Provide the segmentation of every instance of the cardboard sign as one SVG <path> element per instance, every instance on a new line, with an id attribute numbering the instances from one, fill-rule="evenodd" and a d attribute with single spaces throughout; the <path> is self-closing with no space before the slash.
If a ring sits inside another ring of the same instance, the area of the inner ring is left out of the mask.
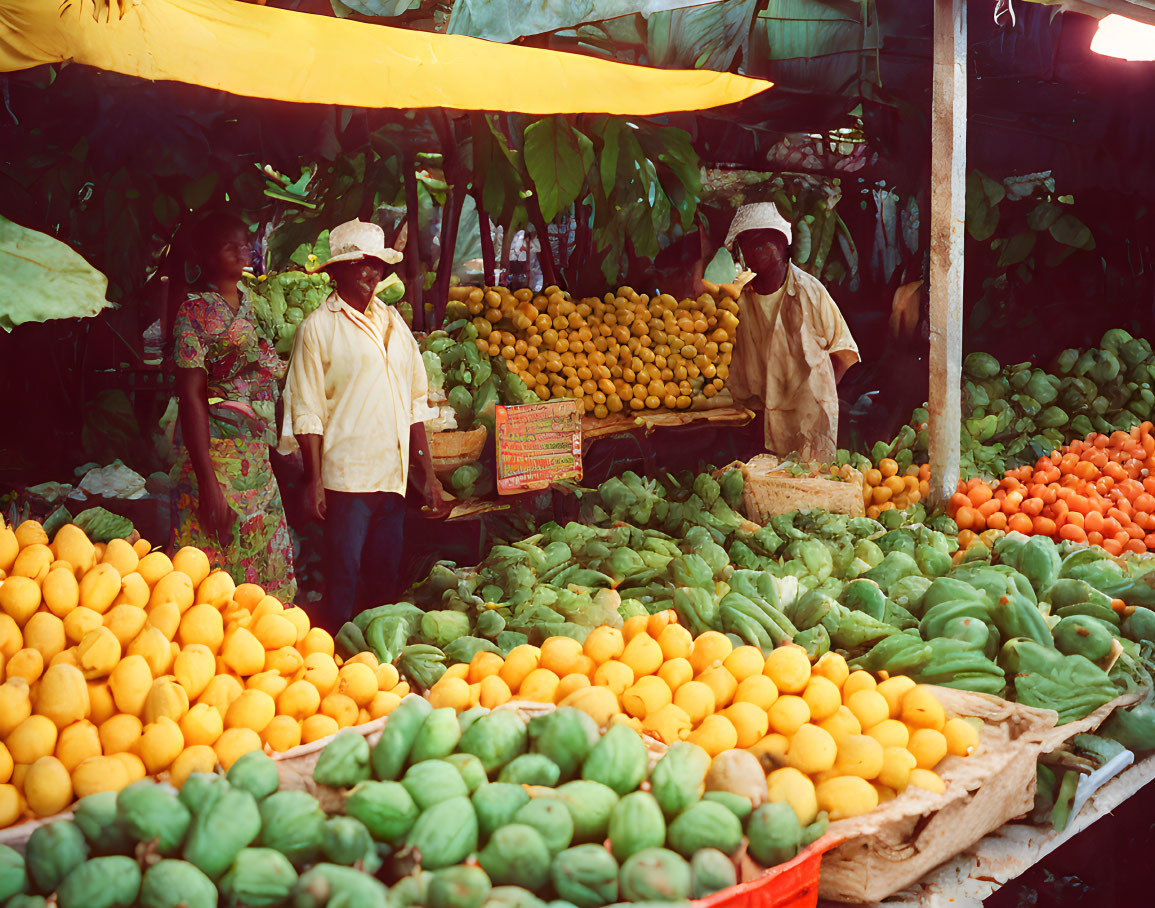
<path id="1" fill-rule="evenodd" d="M 554 481 L 565 479 L 580 479 L 582 475 L 581 450 L 581 407 L 578 401 L 571 399 L 557 399 L 536 404 L 496 407 L 496 442 L 497 488 L 500 495 L 545 488 Z"/>

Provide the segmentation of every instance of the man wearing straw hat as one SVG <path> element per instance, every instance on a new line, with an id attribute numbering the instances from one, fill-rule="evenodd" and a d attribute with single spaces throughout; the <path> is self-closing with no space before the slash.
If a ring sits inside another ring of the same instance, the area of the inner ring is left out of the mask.
<path id="1" fill-rule="evenodd" d="M 334 634 L 361 606 L 396 600 L 407 482 L 421 490 L 428 510 L 440 515 L 444 510 L 442 486 L 434 474 L 424 422 L 436 415 L 427 402 L 427 378 L 416 341 L 399 313 L 374 295 L 386 274 L 403 256 L 385 245 L 383 229 L 355 219 L 330 231 L 330 258 L 315 269 L 329 273 L 337 288 L 324 303 L 306 317 L 297 329 L 284 396 L 285 422 L 280 450 L 287 453 L 299 445 L 303 453 L 308 510 L 326 524 L 325 602 L 316 622 Z"/>
<path id="2" fill-rule="evenodd" d="M 731 225 L 725 243 L 743 268 L 753 273 L 739 298 L 739 322 L 728 383 L 735 399 L 764 410 L 763 441 L 766 450 L 782 455 L 795 451 L 802 459 L 830 463 L 837 447 L 838 405 L 836 386 L 850 366 L 859 361 L 859 350 L 839 309 L 820 281 L 790 262 L 791 226 L 772 202 L 740 206 Z"/>

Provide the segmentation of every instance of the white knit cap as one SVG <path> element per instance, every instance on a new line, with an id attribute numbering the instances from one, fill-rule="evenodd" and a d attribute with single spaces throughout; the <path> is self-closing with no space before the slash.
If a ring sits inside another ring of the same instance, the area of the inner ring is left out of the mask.
<path id="1" fill-rule="evenodd" d="M 314 272 L 323 270 L 335 263 L 359 261 L 367 257 L 376 258 L 389 265 L 402 261 L 402 254 L 395 249 L 385 246 L 383 229 L 378 225 L 358 220 L 352 220 L 332 229 L 329 235 L 330 259 L 312 269 Z"/>
<path id="2" fill-rule="evenodd" d="M 792 225 L 779 211 L 774 203 L 764 202 L 743 205 L 738 209 L 730 226 L 725 242 L 725 247 L 731 251 L 739 234 L 748 230 L 769 229 L 776 230 L 784 234 L 788 243 L 792 241 Z"/>

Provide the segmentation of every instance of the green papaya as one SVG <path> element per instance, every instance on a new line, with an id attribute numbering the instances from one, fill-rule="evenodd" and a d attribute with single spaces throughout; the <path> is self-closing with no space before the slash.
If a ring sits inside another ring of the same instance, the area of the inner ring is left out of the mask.
<path id="1" fill-rule="evenodd" d="M 27 869 L 24 856 L 12 848 L 6 845 L 0 845 L 0 903 L 15 895 L 23 893 L 28 887 Z"/>
<path id="2" fill-rule="evenodd" d="M 705 848 L 696 851 L 691 860 L 692 898 L 697 899 L 703 898 L 733 886 L 737 885 L 737 874 L 733 861 L 726 855 L 716 849 Z"/>
<path id="3" fill-rule="evenodd" d="M 289 899 L 298 878 L 297 872 L 287 857 L 279 850 L 258 847 L 243 849 L 221 881 L 219 887 L 223 902 L 228 905 L 242 905 L 246 908 L 271 908 L 282 905 Z"/>
<path id="4" fill-rule="evenodd" d="M 279 784 L 276 761 L 262 751 L 255 750 L 245 754 L 235 761 L 226 774 L 226 778 L 230 785 L 246 790 L 258 801 L 277 791 Z"/>
<path id="5" fill-rule="evenodd" d="M 56 891 L 57 905 L 61 908 L 128 908 L 136 902 L 141 886 L 142 876 L 140 867 L 137 861 L 129 857 L 116 855 L 90 859 L 73 869 L 63 880 Z"/>
<path id="6" fill-rule="evenodd" d="M 553 798 L 543 797 L 533 799 L 519 809 L 513 816 L 513 822 L 529 826 L 537 830 L 552 855 L 559 853 L 572 845 L 574 826 L 571 814 L 564 804 Z"/>
<path id="7" fill-rule="evenodd" d="M 453 753 L 461 737 L 461 728 L 456 711 L 451 706 L 434 710 L 426 716 L 413 743 L 409 756 L 409 761 L 414 764 L 422 761 L 447 757 Z"/>
<path id="8" fill-rule="evenodd" d="M 478 818 L 468 797 L 455 797 L 437 803 L 421 813 L 406 840 L 407 846 L 415 849 L 419 854 L 422 867 L 429 870 L 435 870 L 458 864 L 474 852 L 478 845 Z"/>
<path id="9" fill-rule="evenodd" d="M 545 903 L 534 894 L 523 888 L 514 886 L 499 886 L 492 889 L 482 908 L 544 908 Z"/>
<path id="10" fill-rule="evenodd" d="M 1052 631 L 1056 647 L 1065 654 L 1081 654 L 1095 663 L 1110 655 L 1115 638 L 1107 625 L 1097 619 L 1080 615 L 1072 615 L 1061 619 Z"/>
<path id="11" fill-rule="evenodd" d="M 640 734 L 626 725 L 614 725 L 609 728 L 587 757 L 582 768 L 582 777 L 587 780 L 601 783 L 612 789 L 620 796 L 635 790 L 645 779 L 648 773 L 648 753 Z"/>
<path id="12" fill-rule="evenodd" d="M 1128 638 L 1137 642 L 1155 643 L 1155 610 L 1140 606 L 1136 606 L 1133 611 L 1122 623 L 1122 631 Z"/>
<path id="13" fill-rule="evenodd" d="M 1018 551 L 1015 568 L 1027 578 L 1038 596 L 1042 596 L 1050 589 L 1059 576 L 1061 561 L 1055 543 L 1046 536 L 1034 535 Z"/>
<path id="14" fill-rule="evenodd" d="M 317 908 L 347 906 L 379 906 L 383 908 L 389 905 L 389 896 L 387 887 L 371 875 L 350 867 L 326 863 L 318 863 L 298 878 L 293 890 L 293 908 Z"/>
<path id="15" fill-rule="evenodd" d="M 674 850 L 688 859 L 700 848 L 714 848 L 727 854 L 733 854 L 741 846 L 743 835 L 741 821 L 723 805 L 709 801 L 701 801 L 687 809 L 674 819 L 668 829 L 668 844 Z"/>
<path id="16" fill-rule="evenodd" d="M 1130 750 L 1141 752 L 1155 750 L 1155 707 L 1146 703 L 1142 703 L 1130 709 L 1114 711 L 1101 727 L 1100 734 L 1115 740 Z"/>
<path id="17" fill-rule="evenodd" d="M 191 815 L 188 809 L 179 799 L 171 787 L 146 779 L 135 782 L 124 789 L 117 796 L 117 820 L 137 841 L 157 843 L 157 850 L 164 856 L 176 854 L 191 822 Z"/>
<path id="18" fill-rule="evenodd" d="M 418 808 L 409 793 L 401 783 L 368 781 L 357 786 L 346 799 L 344 809 L 345 813 L 363 823 L 375 840 L 397 847 L 403 843 L 416 821 L 419 814 Z"/>
<path id="19" fill-rule="evenodd" d="M 761 805 L 754 811 L 747 826 L 749 855 L 761 865 L 768 868 L 792 859 L 800 849 L 803 831 L 794 809 L 787 802 L 769 802 Z"/>
<path id="20" fill-rule="evenodd" d="M 672 819 L 700 798 L 706 774 L 712 759 L 704 749 L 688 742 L 675 742 L 655 765 L 650 781 L 652 791 L 667 818 Z"/>
<path id="21" fill-rule="evenodd" d="M 619 800 L 615 791 L 602 783 L 590 780 L 576 780 L 564 784 L 555 790 L 553 796 L 562 801 L 570 812 L 574 823 L 574 841 L 578 843 L 603 842 L 607 835 L 610 818 L 614 807 Z"/>
<path id="22" fill-rule="evenodd" d="M 380 863 L 375 844 L 366 826 L 358 820 L 349 816 L 332 816 L 326 822 L 322 850 L 323 857 L 330 863 L 348 866 L 360 865 L 364 870 L 371 873 L 375 872 Z"/>
<path id="23" fill-rule="evenodd" d="M 459 715 L 458 719 L 462 734 L 463 734 L 478 720 L 491 712 L 488 708 L 477 706 L 463 712 Z"/>
<path id="24" fill-rule="evenodd" d="M 262 818 L 256 799 L 250 792 L 222 781 L 213 788 L 205 802 L 196 808 L 185 842 L 182 857 L 212 879 L 217 879 L 226 872 L 242 849 L 250 845 L 261 832 Z"/>
<path id="25" fill-rule="evenodd" d="M 451 754 L 444 760 L 457 769 L 465 783 L 470 796 L 480 787 L 488 782 L 488 777 L 480 760 L 472 754 Z"/>
<path id="26" fill-rule="evenodd" d="M 560 777 L 560 769 L 552 760 L 541 754 L 523 754 L 504 766 L 499 775 L 499 781 L 517 784 L 525 784 L 552 787 L 558 784 Z"/>
<path id="27" fill-rule="evenodd" d="M 409 753 L 425 719 L 433 709 L 428 701 L 418 695 L 409 695 L 390 714 L 380 737 L 372 749 L 371 764 L 374 777 L 381 781 L 392 781 L 400 777 L 408 759 Z"/>
<path id="28" fill-rule="evenodd" d="M 325 833 L 325 814 L 315 797 L 305 791 L 278 791 L 262 801 L 259 808 L 261 817 L 260 845 L 282 852 L 295 866 L 303 866 L 315 861 L 320 852 Z"/>
<path id="29" fill-rule="evenodd" d="M 513 822 L 496 830 L 478 856 L 478 861 L 493 883 L 500 885 L 515 885 L 535 892 L 541 890 L 549 881 L 551 861 L 551 853 L 540 833 L 533 827 Z"/>
<path id="30" fill-rule="evenodd" d="M 839 602 L 851 610 L 861 611 L 879 620 L 884 620 L 886 598 L 877 584 L 867 580 L 858 579 L 846 584 L 839 598 Z"/>
<path id="31" fill-rule="evenodd" d="M 472 801 L 478 820 L 480 836 L 483 840 L 487 838 L 498 828 L 512 821 L 515 814 L 530 801 L 529 796 L 521 785 L 501 782 L 495 782 L 481 786 L 473 794 Z"/>
<path id="32" fill-rule="evenodd" d="M 639 852 L 664 845 L 666 838 L 666 824 L 661 808 L 651 792 L 635 791 L 621 798 L 613 808 L 608 829 L 610 847 L 616 859 L 620 862 Z"/>
<path id="33" fill-rule="evenodd" d="M 318 758 L 313 774 L 314 782 L 334 788 L 350 788 L 370 779 L 370 746 L 365 736 L 352 729 L 343 729 L 326 746 Z"/>
<path id="34" fill-rule="evenodd" d="M 193 864 L 181 860 L 165 859 L 149 867 L 143 875 L 139 899 L 140 908 L 217 908 L 218 894 L 215 883 Z"/>
<path id="35" fill-rule="evenodd" d="M 4 908 L 48 908 L 48 903 L 44 896 L 20 893 L 12 896 L 4 904 Z"/>
<path id="36" fill-rule="evenodd" d="M 630 902 L 668 902 L 688 899 L 692 891 L 692 875 L 690 863 L 680 855 L 666 849 L 656 847 L 641 851 L 633 855 L 622 864 L 619 877 L 619 894 L 621 898 Z"/>
<path id="37" fill-rule="evenodd" d="M 490 776 L 527 750 L 527 722 L 513 711 L 498 710 L 481 717 L 462 734 L 459 745 L 459 751 L 477 756 Z"/>
<path id="38" fill-rule="evenodd" d="M 81 829 L 73 821 L 61 820 L 35 828 L 28 840 L 24 859 L 28 876 L 35 890 L 46 895 L 53 893 L 68 873 L 85 862 L 89 853 L 88 843 Z"/>
<path id="39" fill-rule="evenodd" d="M 422 906 L 422 908 L 433 908 L 430 904 L 430 890 L 434 873 L 425 871 L 417 871 L 400 879 L 392 888 L 390 892 L 391 903 L 398 908 L 413 908 L 413 906 Z M 449 872 L 461 868 L 446 868 L 444 872 Z"/>
<path id="40" fill-rule="evenodd" d="M 703 796 L 702 800 L 715 802 L 721 804 L 733 813 L 740 821 L 745 822 L 753 810 L 753 804 L 750 799 L 744 795 L 737 794 L 727 791 L 706 791 Z"/>
<path id="41" fill-rule="evenodd" d="M 400 782 L 409 793 L 419 810 L 424 810 L 441 801 L 453 798 L 468 796 L 468 789 L 461 775 L 453 765 L 444 760 L 436 759 L 411 765 Z"/>
<path id="42" fill-rule="evenodd" d="M 571 781 L 580 771 L 583 763 L 600 738 L 597 726 L 589 715 L 571 707 L 563 707 L 541 717 L 531 720 L 529 732 L 533 742 L 532 750 L 547 757 L 559 767 L 560 781 Z"/>
<path id="43" fill-rule="evenodd" d="M 433 873 L 429 883 L 427 897 L 424 903 L 429 908 L 481 908 L 488 897 L 492 888 L 491 881 L 482 868 L 476 866 L 463 865 L 439 870 Z"/>
<path id="44" fill-rule="evenodd" d="M 79 801 L 74 809 L 73 820 L 84 834 L 94 855 L 103 855 L 127 852 L 134 843 L 128 832 L 119 822 L 117 816 L 117 792 L 107 791 L 86 796 Z"/>
<path id="45" fill-rule="evenodd" d="M 563 851 L 554 858 L 551 868 L 551 877 L 555 891 L 563 899 L 580 908 L 600 908 L 616 901 L 619 893 L 619 867 L 611 853 L 599 844 L 583 844 Z"/>
<path id="46" fill-rule="evenodd" d="M 178 797 L 181 803 L 191 812 L 209 797 L 212 789 L 225 778 L 215 773 L 192 773 L 186 779 L 180 790 Z"/>

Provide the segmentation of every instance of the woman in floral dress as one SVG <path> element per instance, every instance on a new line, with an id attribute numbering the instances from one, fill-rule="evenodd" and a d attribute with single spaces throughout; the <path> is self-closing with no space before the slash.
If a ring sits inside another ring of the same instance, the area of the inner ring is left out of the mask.
<path id="1" fill-rule="evenodd" d="M 178 309 L 174 327 L 173 359 L 177 374 L 180 444 L 172 472 L 175 507 L 174 546 L 192 545 L 205 550 L 214 566 L 226 569 L 237 583 L 252 582 L 289 604 L 296 594 L 292 547 L 279 489 L 270 464 L 269 446 L 276 443 L 274 410 L 286 367 L 270 343 L 258 334 L 250 299 L 239 285 L 249 261 L 249 233 L 239 218 L 215 213 L 196 226 L 191 246 L 200 275 L 193 283 L 199 292 L 191 292 Z"/>

